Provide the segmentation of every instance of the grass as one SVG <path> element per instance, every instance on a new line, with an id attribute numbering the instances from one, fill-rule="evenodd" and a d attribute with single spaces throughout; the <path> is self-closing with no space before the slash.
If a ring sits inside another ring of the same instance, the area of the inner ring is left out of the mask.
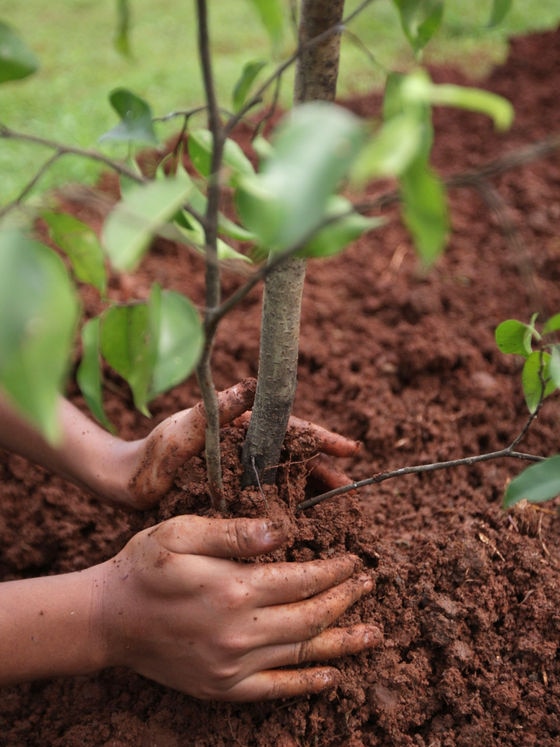
<path id="1" fill-rule="evenodd" d="M 109 4 L 93 0 L 73 0 L 46 4 L 39 0 L 2 0 L 0 18 L 16 28 L 41 60 L 40 72 L 24 81 L 0 86 L 0 121 L 16 130 L 82 147 L 97 147 L 99 137 L 117 123 L 106 97 L 112 88 L 124 85 L 149 101 L 156 116 L 195 106 L 204 100 L 197 60 L 194 2 L 167 0 L 158 4 L 144 0 L 130 0 L 133 12 L 132 61 L 121 57 L 112 46 L 116 22 L 114 1 Z M 490 4 L 481 0 L 447 0 L 444 30 L 428 49 L 427 60 L 452 62 L 474 71 L 482 59 L 485 66 L 500 63 L 508 53 L 504 34 L 551 27 L 559 23 L 560 11 L 557 0 L 514 0 L 514 6 L 502 31 L 483 32 Z M 377 0 L 350 27 L 344 41 L 340 77 L 340 95 L 360 94 L 380 86 L 385 68 L 410 66 L 413 62 L 402 36 L 393 4 L 388 0 Z M 249 59 L 267 58 L 268 44 L 247 0 L 234 0 L 230 3 L 211 3 L 211 22 L 218 93 L 225 107 L 243 64 Z M 44 148 L 0 140 L 0 204 L 14 198 L 51 152 Z M 39 189 L 71 181 L 93 181 L 99 171 L 96 165 L 67 155 L 40 182 Z M 161 137 L 171 135 L 177 123 L 158 126 Z M 109 155 L 124 154 L 121 148 L 102 146 Z M 284 102 L 289 102 L 290 80 L 284 86 Z M 347 11 L 356 7 L 360 0 L 347 0 Z M 363 49 L 374 50 L 374 58 Z M 486 68 L 478 66 L 481 75 Z"/>

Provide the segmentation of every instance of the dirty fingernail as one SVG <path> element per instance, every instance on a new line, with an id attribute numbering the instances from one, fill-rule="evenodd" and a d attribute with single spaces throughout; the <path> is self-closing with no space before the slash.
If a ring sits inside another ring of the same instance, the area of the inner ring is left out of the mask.
<path id="1" fill-rule="evenodd" d="M 358 579 L 362 585 L 363 590 L 366 592 L 373 590 L 373 580 L 368 575 L 364 574 L 360 574 Z"/>

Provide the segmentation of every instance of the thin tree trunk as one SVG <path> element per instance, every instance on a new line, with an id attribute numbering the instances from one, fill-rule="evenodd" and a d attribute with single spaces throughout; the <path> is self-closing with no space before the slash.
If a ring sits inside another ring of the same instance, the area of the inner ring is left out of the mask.
<path id="1" fill-rule="evenodd" d="M 301 303 L 306 267 L 304 260 L 293 258 L 278 267 L 266 278 L 263 304 L 258 381 L 254 408 L 243 450 L 244 482 L 247 486 L 259 481 L 269 483 L 274 481 L 288 422 L 292 409 L 297 382 L 297 368 Z M 335 100 L 340 44 L 340 24 L 343 16 L 344 0 L 302 0 L 299 39 L 301 50 L 297 63 L 294 94 L 295 104 L 312 100 Z M 321 43 L 313 44 L 309 42 L 323 34 Z M 330 34 L 324 33 L 331 29 L 335 30 Z"/>

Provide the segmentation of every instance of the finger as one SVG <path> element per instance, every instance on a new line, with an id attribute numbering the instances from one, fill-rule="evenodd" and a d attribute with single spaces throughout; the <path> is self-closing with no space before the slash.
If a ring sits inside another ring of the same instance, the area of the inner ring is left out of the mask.
<path id="1" fill-rule="evenodd" d="M 217 394 L 218 402 L 220 425 L 227 424 L 251 408 L 254 399 L 256 388 L 256 380 L 248 378 Z M 200 402 L 185 413 L 182 418 L 175 423 L 180 425 L 182 444 L 180 459 L 197 454 L 205 447 L 206 415 L 204 404 Z"/>
<path id="2" fill-rule="evenodd" d="M 356 569 L 359 560 L 353 555 L 344 555 L 332 559 L 311 561 L 303 563 L 287 563 L 283 562 L 246 566 L 252 588 L 255 593 L 254 597 L 256 606 L 265 607 L 297 602 L 307 599 L 343 582 L 352 576 Z"/>
<path id="3" fill-rule="evenodd" d="M 267 668 L 275 668 L 283 666 L 298 666 L 303 663 L 333 659 L 359 653 L 365 650 L 379 647 L 383 640 L 383 634 L 376 625 L 359 624 L 344 628 L 329 628 L 314 638 L 293 644 L 269 647 L 260 650 L 259 655 Z"/>
<path id="4" fill-rule="evenodd" d="M 129 483 L 130 492 L 136 497 L 136 505 L 141 508 L 153 505 L 172 484 L 177 470 L 188 458 L 199 453 L 205 446 L 206 415 L 203 403 L 198 403 L 194 407 L 167 418 L 154 429 L 146 439 L 141 460 Z M 218 394 L 219 417 L 222 425 L 232 420 L 252 406 L 257 382 L 253 379 L 247 379 Z"/>
<path id="5" fill-rule="evenodd" d="M 373 582 L 367 575 L 363 574 L 355 578 L 349 579 L 335 587 L 304 601 L 262 609 L 253 618 L 255 629 L 250 632 L 255 645 L 263 646 L 287 643 L 297 643 L 317 636 L 337 619 L 354 603 L 372 590 Z"/>
<path id="6" fill-rule="evenodd" d="M 359 450 L 361 446 L 360 442 L 355 441 L 342 436 L 314 423 L 291 416 L 289 422 L 289 426 L 300 432 L 308 433 L 316 439 L 317 443 L 317 450 L 329 455 L 339 457 L 347 457 L 355 455 Z"/>
<path id="7" fill-rule="evenodd" d="M 345 473 L 332 466 L 326 457 L 321 454 L 310 462 L 311 469 L 310 475 L 314 481 L 329 490 L 348 485 L 351 481 Z"/>
<path id="8" fill-rule="evenodd" d="M 219 695 L 216 699 L 239 702 L 247 702 L 296 697 L 301 695 L 319 693 L 326 689 L 333 688 L 338 684 L 340 677 L 338 670 L 332 667 L 318 667 L 296 670 L 270 670 L 259 672 L 246 678 L 229 690 Z"/>
<path id="9" fill-rule="evenodd" d="M 171 518 L 150 530 L 150 535 L 156 538 L 163 548 L 174 553 L 199 555 L 218 558 L 246 558 L 274 550 L 287 541 L 287 533 L 283 524 L 265 519 L 251 519 L 247 518 L 231 519 L 217 519 L 184 515 Z"/>

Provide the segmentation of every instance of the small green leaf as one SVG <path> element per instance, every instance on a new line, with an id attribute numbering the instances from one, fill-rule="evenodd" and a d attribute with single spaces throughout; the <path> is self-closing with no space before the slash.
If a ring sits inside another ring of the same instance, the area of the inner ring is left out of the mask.
<path id="1" fill-rule="evenodd" d="M 117 0 L 117 30 L 114 41 L 115 47 L 119 53 L 126 57 L 131 57 L 130 37 L 131 15 L 128 0 Z"/>
<path id="2" fill-rule="evenodd" d="M 532 353 L 532 340 L 534 332 L 534 327 L 514 319 L 510 319 L 499 324 L 495 331 L 495 337 L 496 343 L 500 351 L 507 354 L 516 354 L 521 355 L 526 358 Z"/>
<path id="3" fill-rule="evenodd" d="M 250 91 L 255 81 L 265 66 L 266 68 L 266 62 L 261 60 L 256 60 L 247 62 L 244 67 L 241 75 L 234 88 L 232 96 L 233 109 L 236 113 L 242 108 L 246 101 Z"/>
<path id="4" fill-rule="evenodd" d="M 527 468 L 509 483 L 506 489 L 503 501 L 504 508 L 508 508 L 524 500 L 534 503 L 544 502 L 551 499 L 560 494 L 560 455 L 554 455 Z"/>
<path id="5" fill-rule="evenodd" d="M 528 356 L 525 361 L 522 372 L 522 385 L 526 403 L 529 411 L 531 414 L 536 411 L 541 401 L 556 389 L 555 383 L 551 380 L 549 371 L 550 361 L 550 354 L 540 351 L 535 351 Z"/>
<path id="6" fill-rule="evenodd" d="M 443 17 L 444 5 L 443 0 L 392 0 L 399 13 L 402 28 L 415 54 L 419 54 L 440 28 Z"/>
<path id="7" fill-rule="evenodd" d="M 369 218 L 352 211 L 352 204 L 345 198 L 336 195 L 330 200 L 325 217 L 332 218 L 340 216 L 337 220 L 319 231 L 313 237 L 298 254 L 304 257 L 328 257 L 343 251 L 350 243 L 358 238 L 367 231 L 378 227 L 386 221 L 380 218 Z"/>
<path id="8" fill-rule="evenodd" d="M 185 244 L 201 254 L 205 256 L 205 234 L 202 225 L 191 215 L 184 211 L 180 211 L 176 214 L 174 227 L 178 234 L 174 237 L 177 241 Z M 218 260 L 242 260 L 240 261 L 251 263 L 251 259 L 245 255 L 237 251 L 220 238 L 217 239 L 217 246 Z"/>
<path id="9" fill-rule="evenodd" d="M 202 326 L 198 313 L 192 304 L 186 297 L 179 293 L 171 291 L 163 291 L 161 295 L 161 302 L 159 310 L 156 358 L 150 388 L 150 398 L 168 390 L 182 381 L 193 371 L 200 357 L 204 341 Z"/>
<path id="10" fill-rule="evenodd" d="M 551 380 L 554 385 L 555 389 L 560 389 L 560 345 L 554 345 L 551 349 L 550 355 L 551 355 L 549 367 L 549 373 Z"/>
<path id="11" fill-rule="evenodd" d="M 104 224 L 102 238 L 104 247 L 115 268 L 130 271 L 135 267 L 148 249 L 152 240 L 187 200 L 192 188 L 192 182 L 185 172 L 180 172 L 174 177 L 170 177 L 131 188 L 109 215 Z"/>
<path id="12" fill-rule="evenodd" d="M 278 48 L 283 38 L 284 24 L 284 18 L 283 3 L 279 0 L 250 0 L 258 15 L 262 24 L 268 35 L 274 48 Z"/>
<path id="13" fill-rule="evenodd" d="M 403 84 L 402 96 L 411 101 L 433 105 L 452 106 L 482 113 L 490 117 L 498 130 L 508 129 L 511 125 L 514 117 L 514 109 L 510 102 L 501 96 L 485 90 L 449 84 L 434 84 L 424 70 L 419 70 L 405 77 Z"/>
<path id="14" fill-rule="evenodd" d="M 414 239 L 417 250 L 424 264 L 429 265 L 435 261 L 443 251 L 449 230 L 449 220 L 445 188 L 441 180 L 431 169 L 422 156 L 415 161 L 401 177 L 400 186 L 403 203 L 403 218 Z"/>
<path id="15" fill-rule="evenodd" d="M 113 129 L 101 136 L 100 141 L 122 141 L 132 143 L 141 143 L 151 145 L 157 144 L 158 141 L 154 131 L 152 110 L 147 102 L 126 88 L 117 88 L 110 93 L 109 98 L 112 107 L 120 117 L 120 121 Z"/>
<path id="16" fill-rule="evenodd" d="M 212 133 L 206 128 L 189 132 L 188 145 L 188 151 L 193 165 L 198 172 L 207 179 L 210 175 L 213 145 Z M 222 166 L 232 171 L 228 183 L 235 184 L 240 175 L 252 175 L 254 171 L 253 166 L 237 142 L 227 138 L 224 147 Z"/>
<path id="17" fill-rule="evenodd" d="M 501 23 L 509 12 L 512 5 L 512 0 L 493 0 L 491 15 L 488 24 L 489 28 L 495 27 Z"/>
<path id="18" fill-rule="evenodd" d="M 0 368 L 0 386 L 28 419 L 40 429 L 47 439 L 54 441 L 60 436 L 58 416 L 58 399 L 67 375 L 79 311 L 77 295 L 62 261 L 56 253 L 44 245 L 32 240 L 17 230 L 0 231 Z"/>
<path id="19" fill-rule="evenodd" d="M 100 317 L 95 317 L 84 324 L 81 335 L 82 339 L 82 355 L 76 376 L 77 382 L 89 408 L 96 419 L 108 430 L 115 431 L 105 412 L 103 404 L 101 363 L 100 356 Z"/>
<path id="20" fill-rule="evenodd" d="M 33 52 L 28 48 L 12 27 L 0 21 L 0 83 L 18 80 L 25 78 L 37 71 L 39 64 L 37 59 Z"/>
<path id="21" fill-rule="evenodd" d="M 560 313 L 558 313 L 549 318 L 545 323 L 543 329 L 543 333 L 546 334 L 553 332 L 560 331 Z"/>
<path id="22" fill-rule="evenodd" d="M 49 212 L 41 214 L 48 226 L 51 238 L 70 259 L 76 278 L 82 282 L 91 284 L 104 294 L 106 289 L 107 281 L 104 262 L 104 254 L 95 232 L 86 224 L 70 215 L 61 213 Z"/>
<path id="23" fill-rule="evenodd" d="M 410 113 L 404 113 L 391 118 L 383 124 L 381 128 L 368 142 L 362 150 L 352 169 L 351 178 L 355 186 L 362 187 L 373 178 L 399 176 L 409 167 L 418 154 L 422 143 L 422 128 L 419 124 L 418 118 Z"/>
<path id="24" fill-rule="evenodd" d="M 148 302 L 113 307 L 107 310 L 101 318 L 100 338 L 100 349 L 106 361 L 130 386 L 136 407 L 145 415 L 149 415 L 148 404 L 156 395 L 176 385 L 190 374 L 198 361 L 203 345 L 203 330 L 198 314 L 187 298 L 176 292 L 164 291 L 154 284 Z"/>
<path id="25" fill-rule="evenodd" d="M 150 322 L 150 311 L 147 303 L 137 303 L 124 306 L 115 306 L 108 309 L 101 318 L 100 341 L 100 350 L 107 363 L 130 385 L 135 405 L 144 415 L 150 415 L 147 407 L 150 385 L 156 354 L 157 343 Z"/>
<path id="26" fill-rule="evenodd" d="M 347 110 L 327 102 L 316 101 L 297 106 L 275 133 L 272 153 L 263 163 L 261 173 L 242 179 L 236 195 L 237 206 L 244 226 L 256 235 L 263 246 L 275 250 L 295 246 L 318 228 L 324 217 L 328 202 L 343 178 L 349 171 L 367 136 L 360 120 Z"/>

